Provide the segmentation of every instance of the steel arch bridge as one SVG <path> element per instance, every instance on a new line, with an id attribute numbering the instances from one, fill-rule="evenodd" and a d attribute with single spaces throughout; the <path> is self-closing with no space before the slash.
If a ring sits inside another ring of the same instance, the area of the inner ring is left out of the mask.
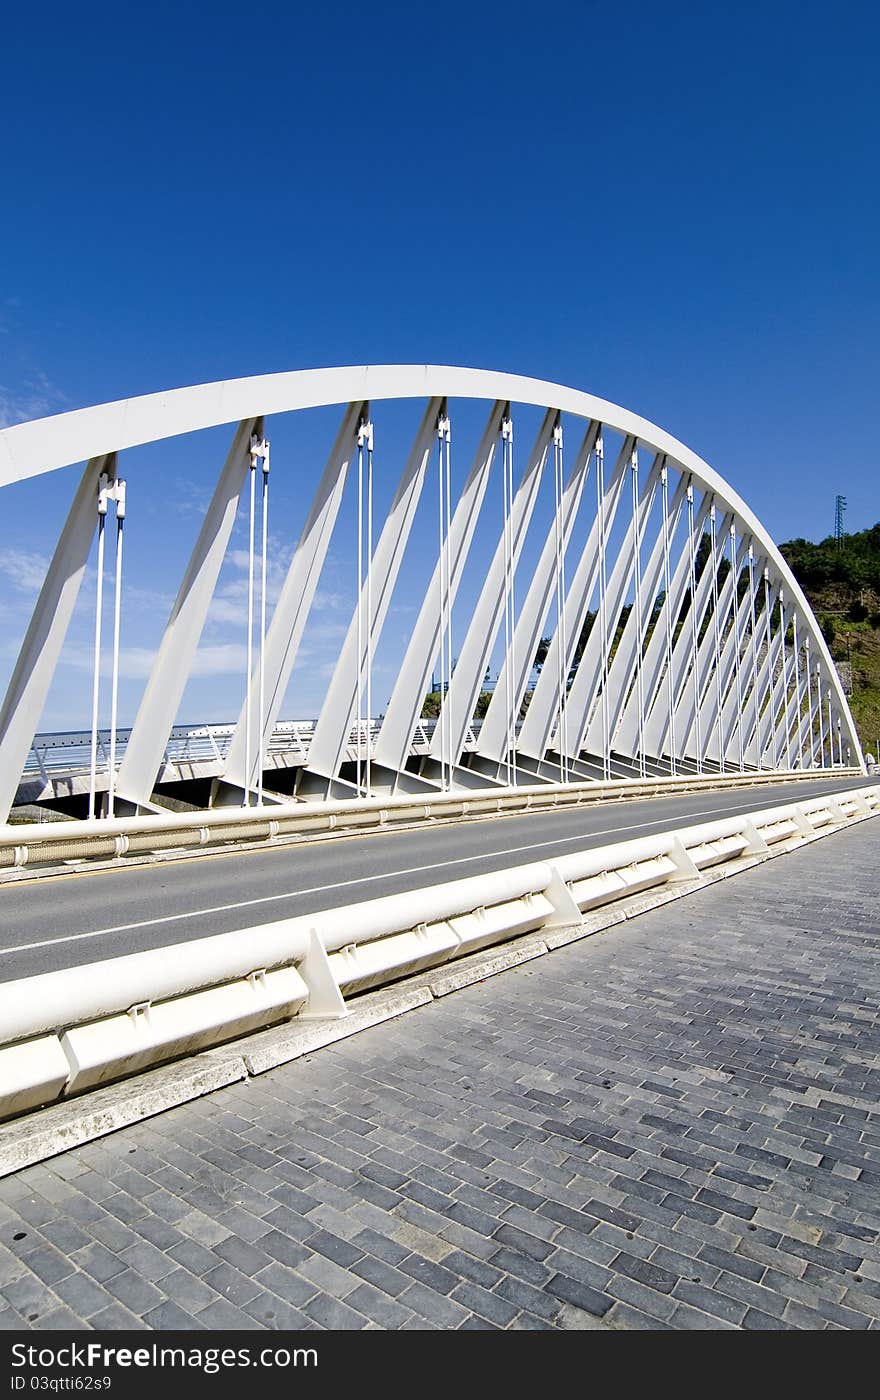
<path id="1" fill-rule="evenodd" d="M 288 372 L 201 385 L 91 407 L 7 428 L 0 433 L 0 485 L 86 462 L 0 709 L 0 820 L 9 814 L 96 539 L 100 603 L 106 521 L 117 519 L 110 759 L 98 764 L 99 626 L 96 641 L 88 815 L 153 812 L 168 745 L 240 505 L 249 517 L 248 655 L 242 708 L 212 778 L 205 802 L 249 806 L 292 796 L 313 799 L 668 774 L 802 770 L 864 765 L 855 728 L 832 658 L 804 595 L 766 530 L 724 478 L 682 443 L 630 411 L 571 388 L 504 373 L 444 366 L 368 366 Z M 118 741 L 116 718 L 125 488 L 120 456 L 126 449 L 225 424 L 236 425 L 130 732 Z M 341 542 L 357 562 L 356 603 L 302 761 L 284 782 L 266 763 L 331 541 L 336 539 L 345 485 L 357 500 L 355 537 Z M 271 617 L 266 612 L 266 529 L 270 457 L 268 416 L 341 405 L 341 420 Z M 434 493 L 435 549 L 414 624 L 381 721 L 373 713 L 373 660 L 411 535 L 419 498 Z M 373 518 L 373 450 L 381 441 L 383 403 L 399 398 L 427 401 L 385 518 Z M 480 567 L 481 585 L 465 623 L 452 613 L 481 510 L 493 491 L 501 492 L 501 529 Z M 486 419 L 459 489 L 452 487 L 451 446 L 457 401 L 484 400 Z M 540 427 L 524 453 L 513 429 L 522 406 L 541 410 Z M 481 724 L 473 719 L 483 679 L 500 643 L 498 679 Z M 439 667 L 439 713 L 433 726 L 421 726 L 422 702 Z M 524 578 L 521 559 L 528 531 L 539 541 L 537 561 Z M 553 509 L 540 520 L 539 487 L 553 475 Z"/>

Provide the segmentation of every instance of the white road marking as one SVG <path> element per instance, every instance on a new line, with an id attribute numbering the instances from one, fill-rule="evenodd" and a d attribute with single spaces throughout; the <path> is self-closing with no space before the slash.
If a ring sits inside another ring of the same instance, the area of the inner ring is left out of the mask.
<path id="1" fill-rule="evenodd" d="M 552 846 L 566 844 L 576 839 L 572 834 L 564 837 L 524 845 L 482 855 L 471 855 L 416 867 L 409 866 L 400 870 L 388 871 L 324 885 L 256 898 L 250 900 L 203 908 L 136 922 L 8 947 L 0 950 L 0 957 L 15 953 L 97 938 L 225 912 L 293 899 L 308 895 L 396 878 L 402 875 L 421 873 L 486 859 L 545 849 Z M 630 830 L 668 825 L 669 816 L 648 822 L 637 822 L 589 834 L 593 836 L 613 835 Z M 734 815 L 739 811 L 753 811 L 752 803 L 737 808 L 727 807 L 694 813 L 688 825 L 709 817 Z"/>

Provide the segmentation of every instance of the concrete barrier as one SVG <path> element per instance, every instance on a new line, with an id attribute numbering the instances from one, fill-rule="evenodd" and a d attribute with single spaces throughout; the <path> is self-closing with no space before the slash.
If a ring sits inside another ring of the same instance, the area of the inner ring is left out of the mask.
<path id="1" fill-rule="evenodd" d="M 147 1002 L 131 1007 L 128 1011 L 64 1031 L 59 1040 L 70 1070 L 65 1092 L 77 1093 L 167 1059 L 179 1057 L 295 1016 L 308 1000 L 308 988 L 294 967 L 287 967 L 271 971 L 258 971 L 245 978 L 209 990 L 197 992 L 155 1004 Z"/>
<path id="2" fill-rule="evenodd" d="M 746 860 L 759 860 L 880 811 L 880 787 L 762 810 L 395 895 L 5 984 L 0 1016 L 0 1119 L 281 1022 L 347 1015 L 344 998 L 529 933 L 548 937 L 538 952 L 576 935 L 584 914 L 636 898 L 634 907 L 649 907 L 644 892 L 698 887 L 706 870 L 712 878 Z"/>
<path id="3" fill-rule="evenodd" d="M 833 780 L 861 775 L 861 769 L 848 769 L 676 777 L 522 786 L 515 788 L 388 797 L 343 801 L 281 803 L 260 809 L 227 809 L 60 823 L 38 823 L 0 826 L 0 870 L 87 860 L 122 860 L 126 857 L 242 842 L 271 842 L 320 835 L 383 831 L 391 826 L 455 820 L 483 815 L 559 809 L 602 802 L 804 781 Z"/>

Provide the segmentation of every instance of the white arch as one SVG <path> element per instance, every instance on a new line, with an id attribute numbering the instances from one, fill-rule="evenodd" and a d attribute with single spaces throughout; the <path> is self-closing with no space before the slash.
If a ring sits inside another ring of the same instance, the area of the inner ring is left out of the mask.
<path id="1" fill-rule="evenodd" d="M 690 476 L 704 492 L 713 494 L 738 516 L 741 530 L 753 537 L 806 624 L 815 661 L 820 659 L 854 753 L 862 758 L 856 731 L 831 655 L 806 599 L 783 556 L 750 508 L 722 477 L 691 449 L 651 422 L 613 403 L 565 386 L 516 375 L 479 369 L 426 365 L 380 365 L 301 370 L 204 384 L 112 402 L 9 427 L 0 432 L 0 486 L 36 476 L 75 463 L 94 461 L 128 448 L 227 423 L 241 423 L 273 414 L 314 407 L 404 398 L 435 399 L 465 398 L 529 405 L 561 412 L 601 424 L 644 445 Z"/>

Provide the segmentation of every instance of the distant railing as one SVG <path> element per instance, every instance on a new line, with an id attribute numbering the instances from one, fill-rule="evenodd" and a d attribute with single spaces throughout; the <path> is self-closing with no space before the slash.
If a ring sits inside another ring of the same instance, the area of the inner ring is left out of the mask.
<path id="1" fill-rule="evenodd" d="M 22 774 L 25 779 L 40 776 L 48 783 L 52 777 L 79 775 L 90 771 L 92 738 L 90 730 L 36 734 Z M 225 759 L 235 728 L 234 723 L 174 727 L 164 753 L 164 765 L 180 765 L 213 761 L 220 763 Z M 294 752 L 303 759 L 307 757 L 316 722 L 311 721 L 280 721 L 275 725 L 268 748 L 268 754 Z M 97 771 L 106 772 L 109 763 L 110 729 L 100 729 L 97 736 Z M 412 742 L 417 747 L 430 745 L 438 721 L 432 718 L 419 721 Z M 130 728 L 116 730 L 116 764 L 121 763 L 131 732 Z M 468 731 L 465 747 L 469 749 L 475 746 L 481 726 L 481 721 L 475 721 Z M 357 751 L 359 744 L 358 727 L 355 723 L 351 728 L 348 740 L 349 748 Z M 381 726 L 381 719 L 374 719 L 370 725 L 371 740 L 374 745 Z M 365 752 L 367 747 L 367 721 L 360 726 L 360 749 Z"/>

